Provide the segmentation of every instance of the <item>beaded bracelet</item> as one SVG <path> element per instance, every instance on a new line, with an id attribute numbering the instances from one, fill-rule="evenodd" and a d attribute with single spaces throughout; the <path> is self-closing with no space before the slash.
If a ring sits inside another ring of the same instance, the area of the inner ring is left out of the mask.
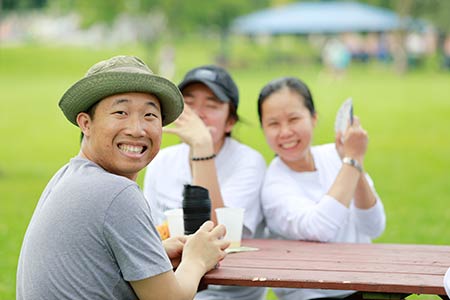
<path id="1" fill-rule="evenodd" d="M 194 161 L 203 161 L 212 159 L 216 157 L 216 154 L 212 154 L 212 155 L 204 157 L 192 157 L 191 160 Z"/>

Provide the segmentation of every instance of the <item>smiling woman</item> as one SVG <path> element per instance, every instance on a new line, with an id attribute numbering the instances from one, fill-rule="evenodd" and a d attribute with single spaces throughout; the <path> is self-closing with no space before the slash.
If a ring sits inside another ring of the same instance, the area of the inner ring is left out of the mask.
<path id="1" fill-rule="evenodd" d="M 299 79 L 291 77 L 281 77 L 270 82 L 261 90 L 258 100 L 258 111 L 262 127 L 268 144 L 277 155 L 270 164 L 261 190 L 263 210 L 267 224 L 273 235 L 286 239 L 330 242 L 367 243 L 381 234 L 385 227 L 385 218 L 384 209 L 380 199 L 374 190 L 373 183 L 369 176 L 358 166 L 362 166 L 367 148 L 367 134 L 362 128 L 356 116 L 353 123 L 348 125 L 343 137 L 341 133 L 336 134 L 335 144 L 311 146 L 313 134 L 317 119 L 313 99 L 308 87 Z M 350 296 L 352 291 L 300 289 L 273 289 L 278 297 L 283 300 L 292 299 L 339 298 Z"/>

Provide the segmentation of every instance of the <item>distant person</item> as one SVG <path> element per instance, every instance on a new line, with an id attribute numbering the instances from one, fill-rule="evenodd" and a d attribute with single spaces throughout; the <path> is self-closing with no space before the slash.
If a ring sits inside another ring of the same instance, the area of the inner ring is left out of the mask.
<path id="1" fill-rule="evenodd" d="M 174 77 L 175 73 L 175 48 L 170 45 L 165 45 L 165 46 L 161 48 L 159 56 L 159 74 L 164 77 L 171 80 Z"/>
<path id="2" fill-rule="evenodd" d="M 261 237 L 264 227 L 259 192 L 263 181 L 266 164 L 262 156 L 255 150 L 239 142 L 230 135 L 239 118 L 237 112 L 239 101 L 238 88 L 228 71 L 212 64 L 191 69 L 178 86 L 184 96 L 185 109 L 181 116 L 174 122 L 174 127 L 166 128 L 164 132 L 174 134 L 180 138 L 183 143 L 163 149 L 147 168 L 144 183 L 144 193 L 150 204 L 154 220 L 159 224 L 165 221 L 164 211 L 182 207 L 184 184 L 200 185 L 209 191 L 211 202 L 211 218 L 216 223 L 215 209 L 222 207 L 236 207 L 245 208 L 243 238 Z M 215 299 L 256 300 L 265 298 L 265 288 L 210 285 L 209 288 L 197 294 L 196 300 Z"/>
<path id="3" fill-rule="evenodd" d="M 344 134 L 336 134 L 335 143 L 316 146 L 311 146 L 317 119 L 317 114 L 309 88 L 299 79 L 292 77 L 284 77 L 273 80 L 263 87 L 258 97 L 258 111 L 260 120 L 268 145 L 277 155 L 272 161 L 267 171 L 261 193 L 264 214 L 271 233 L 284 239 L 326 242 L 367 243 L 381 234 L 385 227 L 385 215 L 382 203 L 375 191 L 372 180 L 364 170 L 363 165 L 368 143 L 367 133 L 361 126 L 359 119 L 355 116 L 353 124 L 348 126 Z M 341 298 L 351 295 L 352 291 L 301 289 L 283 289 L 275 288 L 275 292 L 280 299 L 294 299 Z"/>
<path id="4" fill-rule="evenodd" d="M 363 37 L 362 39 L 361 34 L 357 33 L 346 33 L 342 35 L 344 45 L 346 47 L 350 54 L 351 60 L 354 61 L 365 63 L 368 61 L 368 55 L 366 51 L 365 50 Z"/>
<path id="5" fill-rule="evenodd" d="M 443 49 L 443 54 L 444 58 L 443 65 L 445 69 L 450 70 L 450 34 L 446 36 L 445 40 L 444 38 Z"/>
<path id="6" fill-rule="evenodd" d="M 384 62 L 385 63 L 389 63 L 392 59 L 390 52 L 389 38 L 388 38 L 387 34 L 383 33 L 385 34 L 380 34 L 378 38 L 377 57 L 378 61 Z"/>
<path id="7" fill-rule="evenodd" d="M 422 65 L 423 61 L 426 51 L 426 46 L 425 41 L 423 36 L 417 32 L 411 32 L 406 35 L 405 47 L 407 52 L 408 58 L 408 65 L 411 67 L 419 67 Z"/>
<path id="8" fill-rule="evenodd" d="M 322 59 L 324 64 L 335 76 L 339 77 L 343 76 L 351 61 L 351 54 L 344 44 L 340 40 L 336 38 L 332 38 L 326 42 L 324 47 L 322 51 Z"/>
<path id="9" fill-rule="evenodd" d="M 225 228 L 208 221 L 192 236 L 169 239 L 162 243 L 155 227 L 147 201 L 135 181 L 139 171 L 147 165 L 159 151 L 163 126 L 175 120 L 184 108 L 181 93 L 172 82 L 156 75 L 138 58 L 129 56 L 118 56 L 93 65 L 84 77 L 69 88 L 60 100 L 59 105 L 68 120 L 80 128 L 83 135 L 80 152 L 56 173 L 42 194 L 25 235 L 18 264 L 16 293 L 19 300 L 36 299 L 193 299 L 201 277 L 215 266 L 225 255 L 224 249 L 230 244 L 220 240 L 225 235 Z"/>

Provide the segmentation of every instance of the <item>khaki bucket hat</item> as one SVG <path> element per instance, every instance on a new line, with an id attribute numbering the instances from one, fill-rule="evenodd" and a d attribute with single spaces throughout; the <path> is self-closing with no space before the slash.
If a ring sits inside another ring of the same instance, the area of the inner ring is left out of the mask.
<path id="1" fill-rule="evenodd" d="M 93 105 L 104 98 L 116 94 L 134 92 L 140 92 L 152 94 L 158 98 L 160 102 L 162 115 L 162 124 L 164 126 L 174 121 L 182 113 L 184 104 L 182 95 L 176 85 L 167 79 L 154 74 L 142 60 L 134 56 L 116 56 L 109 59 L 97 63 L 91 67 L 83 78 L 71 86 L 64 94 L 59 102 L 59 106 L 68 120 L 72 123 L 77 126 L 76 117 L 81 112 L 85 112 Z"/>

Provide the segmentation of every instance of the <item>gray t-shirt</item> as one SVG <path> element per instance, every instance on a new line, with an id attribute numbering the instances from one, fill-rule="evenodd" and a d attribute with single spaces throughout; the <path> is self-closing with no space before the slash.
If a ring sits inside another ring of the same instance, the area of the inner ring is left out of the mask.
<path id="1" fill-rule="evenodd" d="M 148 278 L 169 271 L 172 267 L 162 245 L 157 231 L 151 218 L 150 208 L 136 183 L 124 177 L 111 174 L 89 160 L 77 157 L 58 171 L 49 183 L 41 196 L 25 235 L 19 259 L 17 277 L 17 299 L 132 299 L 138 299 L 128 282 Z"/>

